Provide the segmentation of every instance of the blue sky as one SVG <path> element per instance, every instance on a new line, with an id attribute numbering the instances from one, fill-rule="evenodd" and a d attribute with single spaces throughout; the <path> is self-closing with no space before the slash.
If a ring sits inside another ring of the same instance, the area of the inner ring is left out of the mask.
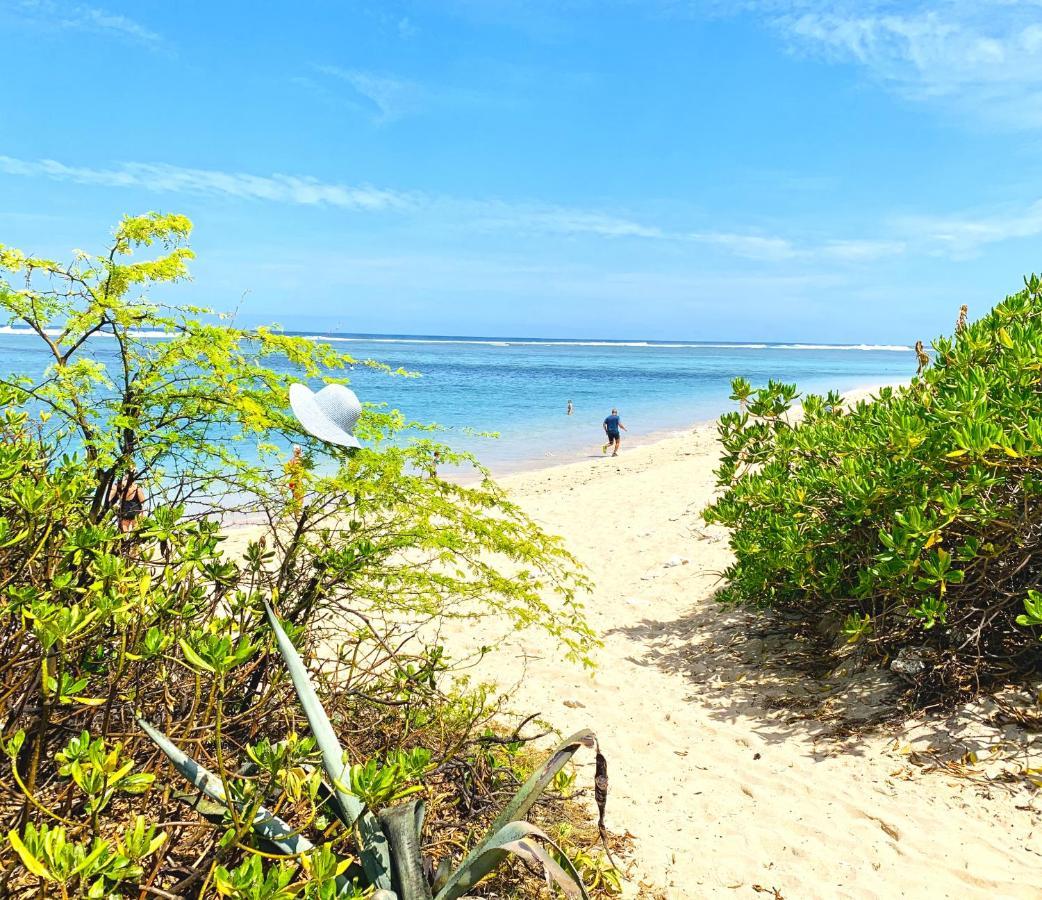
<path id="1" fill-rule="evenodd" d="M 1042 3 L 988 0 L 973 3 L 699 2 L 692 0 L 391 0 L 351 3 L 66 2 L 62 0 L 0 0 L 0 242 L 49 255 L 101 247 L 121 214 L 157 209 L 187 213 L 196 224 L 194 282 L 176 295 L 296 329 L 449 334 L 906 343 L 950 329 L 961 302 L 979 315 L 1042 264 Z"/>

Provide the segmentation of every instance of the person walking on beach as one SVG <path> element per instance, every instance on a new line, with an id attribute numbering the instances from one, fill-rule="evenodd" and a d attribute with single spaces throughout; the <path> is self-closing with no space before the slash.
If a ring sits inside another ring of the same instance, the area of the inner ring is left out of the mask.
<path id="1" fill-rule="evenodd" d="M 120 531 L 125 534 L 131 531 L 144 509 L 145 495 L 144 491 L 137 481 L 134 471 L 130 470 L 125 477 L 113 484 L 109 496 L 109 502 L 116 506 L 119 523 Z"/>
<path id="2" fill-rule="evenodd" d="M 570 417 L 573 413 L 573 404 L 572 400 L 568 400 L 566 410 L 566 414 Z"/>
<path id="3" fill-rule="evenodd" d="M 602 446 L 602 454 L 607 452 L 608 447 L 614 447 L 612 455 L 614 457 L 618 456 L 618 452 L 621 444 L 621 437 L 620 430 L 627 430 L 621 421 L 617 408 L 612 408 L 611 413 L 603 422 L 603 428 L 608 439 L 608 442 Z"/>

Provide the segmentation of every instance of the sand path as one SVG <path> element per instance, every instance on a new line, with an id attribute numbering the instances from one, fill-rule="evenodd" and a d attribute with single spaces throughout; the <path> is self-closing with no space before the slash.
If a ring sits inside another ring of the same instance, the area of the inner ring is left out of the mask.
<path id="1" fill-rule="evenodd" d="M 597 583 L 589 604 L 592 623 L 605 640 L 593 678 L 560 660 L 551 642 L 531 633 L 511 634 L 483 665 L 482 673 L 510 685 L 526 670 L 510 701 L 518 711 L 536 711 L 566 734 L 588 725 L 597 731 L 610 764 L 609 828 L 636 838 L 628 894 L 651 897 L 911 898 L 1042 897 L 1042 829 L 1023 796 L 1004 787 L 984 791 L 966 780 L 914 768 L 883 735 L 843 747 L 822 737 L 813 723 L 771 706 L 771 698 L 785 692 L 783 675 L 755 665 L 757 652 L 770 661 L 769 644 L 749 639 L 746 614 L 725 611 L 709 599 L 729 555 L 721 533 L 699 534 L 698 511 L 710 496 L 717 449 L 712 430 L 700 429 L 689 436 L 629 449 L 617 460 L 597 459 L 508 477 L 504 482 L 513 497 L 544 527 L 563 536 Z M 485 643 L 499 638 L 483 631 L 468 638 Z M 579 780 L 592 783 L 592 768 L 582 767 Z M 674 557 L 687 557 L 690 564 L 664 565 Z"/>

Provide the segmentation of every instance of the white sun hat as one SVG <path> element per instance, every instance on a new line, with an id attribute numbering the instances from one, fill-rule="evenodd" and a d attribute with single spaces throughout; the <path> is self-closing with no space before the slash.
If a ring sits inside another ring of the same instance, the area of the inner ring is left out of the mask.
<path id="1" fill-rule="evenodd" d="M 357 448 L 361 446 L 353 433 L 362 408 L 357 396 L 348 387 L 338 384 L 329 384 L 316 393 L 303 384 L 295 383 L 289 387 L 290 405 L 296 417 L 305 430 L 322 441 L 346 447 Z"/>

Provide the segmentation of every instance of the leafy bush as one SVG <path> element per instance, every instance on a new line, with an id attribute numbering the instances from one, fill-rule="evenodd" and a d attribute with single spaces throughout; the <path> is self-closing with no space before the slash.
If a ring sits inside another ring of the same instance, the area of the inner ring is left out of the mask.
<path id="1" fill-rule="evenodd" d="M 739 378 L 733 388 L 743 410 L 723 416 L 718 426 L 724 454 L 717 476 L 722 495 L 703 512 L 706 521 L 729 526 L 735 562 L 728 570 L 722 599 L 778 609 L 802 625 L 835 630 L 876 658 L 887 660 L 903 648 L 915 648 L 920 699 L 977 691 L 983 682 L 1009 678 L 1039 664 L 1042 609 L 1036 590 L 1042 579 L 1042 282 L 1031 276 L 1022 291 L 1005 299 L 984 318 L 934 342 L 932 364 L 906 387 L 881 389 L 878 399 L 845 411 L 837 395 L 804 397 L 801 416 L 789 415 L 797 388 L 773 382 L 755 392 Z"/>
<path id="2" fill-rule="evenodd" d="M 196 896 L 207 887 L 233 897 L 350 897 L 350 863 L 361 856 L 361 838 L 329 814 L 309 726 L 281 664 L 264 605 L 277 607 L 287 639 L 310 664 L 316 692 L 351 766 L 343 786 L 377 808 L 412 794 L 428 801 L 428 834 L 445 860 L 517 785 L 486 766 L 483 735 L 497 710 L 487 690 L 456 679 L 442 648 L 419 639 L 447 617 L 501 616 L 513 625 L 543 627 L 562 640 L 562 654 L 584 661 L 593 642 L 578 600 L 586 581 L 558 540 L 543 533 L 487 479 L 465 487 L 425 476 L 428 458 L 463 459 L 428 439 L 408 443 L 398 414 L 367 407 L 362 424 L 368 448 L 349 456 L 324 457 L 325 448 L 299 431 L 287 409 L 286 386 L 302 374 L 324 379 L 353 362 L 307 340 L 198 320 L 197 312 L 149 301 L 144 290 L 184 273 L 187 222 L 177 216 L 123 220 L 112 253 L 63 266 L 0 247 L 0 267 L 22 278 L 18 288 L 0 280 L 0 310 L 35 334 L 51 363 L 36 380 L 20 372 L 0 381 L 0 802 L 7 840 L 0 843 L 0 896 L 106 897 L 146 894 Z M 200 796 L 171 771 L 138 719 L 168 734 L 217 780 L 225 805 Z M 150 476 L 148 508 L 129 533 L 121 534 L 109 487 L 129 472 Z M 208 515 L 215 490 L 233 510 L 262 520 L 240 551 L 225 553 L 221 523 Z M 307 462 L 293 490 L 283 474 L 284 450 L 292 441 L 305 445 Z M 256 809 L 270 805 L 272 816 L 293 819 L 299 831 L 258 834 Z M 294 855 L 270 865 L 255 855 L 274 840 L 295 842 Z M 124 266 L 120 256 L 158 242 L 168 255 Z M 109 369 L 90 354 L 96 339 L 115 342 L 114 364 Z M 252 458 L 235 452 L 250 437 L 269 444 Z"/>

